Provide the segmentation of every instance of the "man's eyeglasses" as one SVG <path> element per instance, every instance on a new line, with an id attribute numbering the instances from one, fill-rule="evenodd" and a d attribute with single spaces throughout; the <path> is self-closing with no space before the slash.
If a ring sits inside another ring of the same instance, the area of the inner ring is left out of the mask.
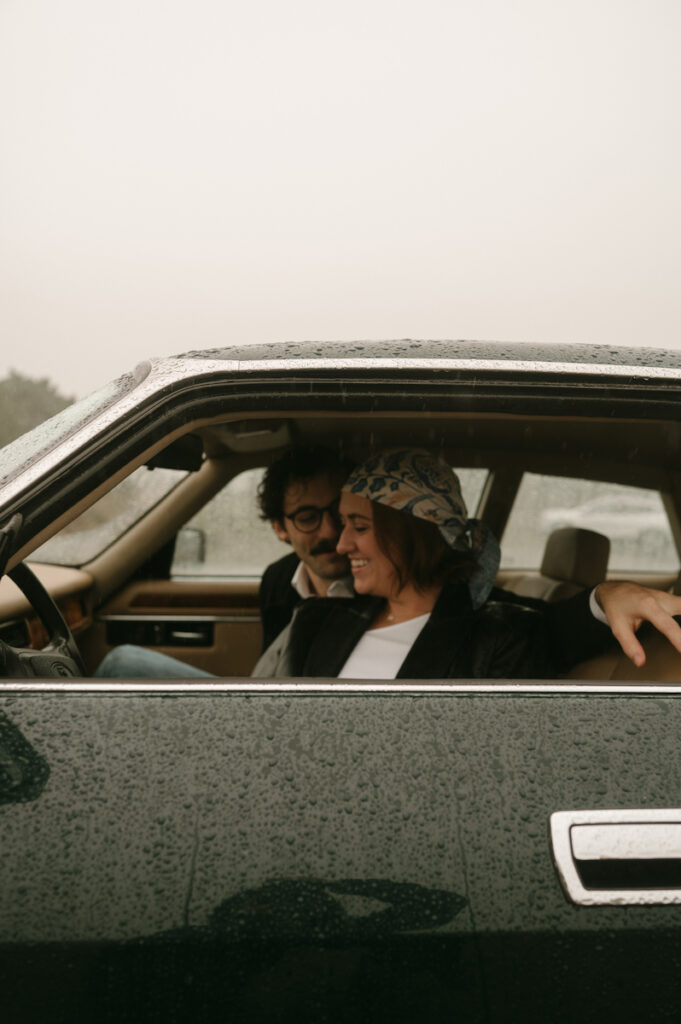
<path id="1" fill-rule="evenodd" d="M 318 529 L 322 521 L 324 513 L 328 512 L 333 522 L 340 527 L 339 506 L 339 498 L 327 506 L 321 508 L 314 506 L 305 506 L 298 509 L 291 515 L 284 513 L 284 517 L 290 519 L 299 531 L 305 533 L 311 533 Z"/>

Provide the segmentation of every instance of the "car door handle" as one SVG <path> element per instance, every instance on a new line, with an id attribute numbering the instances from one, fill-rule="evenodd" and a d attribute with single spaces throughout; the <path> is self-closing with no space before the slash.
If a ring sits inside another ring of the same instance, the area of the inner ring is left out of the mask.
<path id="1" fill-rule="evenodd" d="M 554 812 L 549 819 L 553 857 L 558 874 L 568 899 L 579 905 L 681 904 L 681 809 L 633 809 L 629 810 L 587 810 Z"/>

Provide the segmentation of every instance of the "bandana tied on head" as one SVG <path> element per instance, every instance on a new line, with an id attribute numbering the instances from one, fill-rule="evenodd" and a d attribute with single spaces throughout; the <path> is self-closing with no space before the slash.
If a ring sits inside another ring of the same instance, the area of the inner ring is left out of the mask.
<path id="1" fill-rule="evenodd" d="M 474 608 L 480 607 L 486 600 L 494 584 L 500 560 L 500 549 L 496 539 L 488 528 L 478 521 L 469 519 L 458 478 L 445 461 L 421 449 L 393 449 L 370 457 L 353 471 L 343 487 L 344 490 L 433 523 L 453 550 L 472 555 L 478 565 L 468 582 Z"/>

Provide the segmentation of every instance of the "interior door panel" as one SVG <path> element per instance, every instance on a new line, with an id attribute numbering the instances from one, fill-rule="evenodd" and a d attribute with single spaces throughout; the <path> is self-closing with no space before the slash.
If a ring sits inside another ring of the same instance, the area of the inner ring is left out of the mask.
<path id="1" fill-rule="evenodd" d="M 187 662 L 217 676 L 248 676 L 261 652 L 262 634 L 258 605 L 258 580 L 184 582 L 157 580 L 130 583 L 99 609 L 92 629 L 80 641 L 86 664 L 92 672 L 112 647 L 125 643 L 141 645 Z"/>

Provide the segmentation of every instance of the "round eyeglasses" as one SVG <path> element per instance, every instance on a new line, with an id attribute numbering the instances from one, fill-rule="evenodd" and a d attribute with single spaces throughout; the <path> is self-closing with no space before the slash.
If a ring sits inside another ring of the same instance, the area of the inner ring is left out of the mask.
<path id="1" fill-rule="evenodd" d="M 318 529 L 322 521 L 324 513 L 328 512 L 334 524 L 340 527 L 339 504 L 339 499 L 335 499 L 332 503 L 324 507 L 308 506 L 303 506 L 291 514 L 284 513 L 284 518 L 290 519 L 299 531 L 305 533 L 311 533 Z"/>

